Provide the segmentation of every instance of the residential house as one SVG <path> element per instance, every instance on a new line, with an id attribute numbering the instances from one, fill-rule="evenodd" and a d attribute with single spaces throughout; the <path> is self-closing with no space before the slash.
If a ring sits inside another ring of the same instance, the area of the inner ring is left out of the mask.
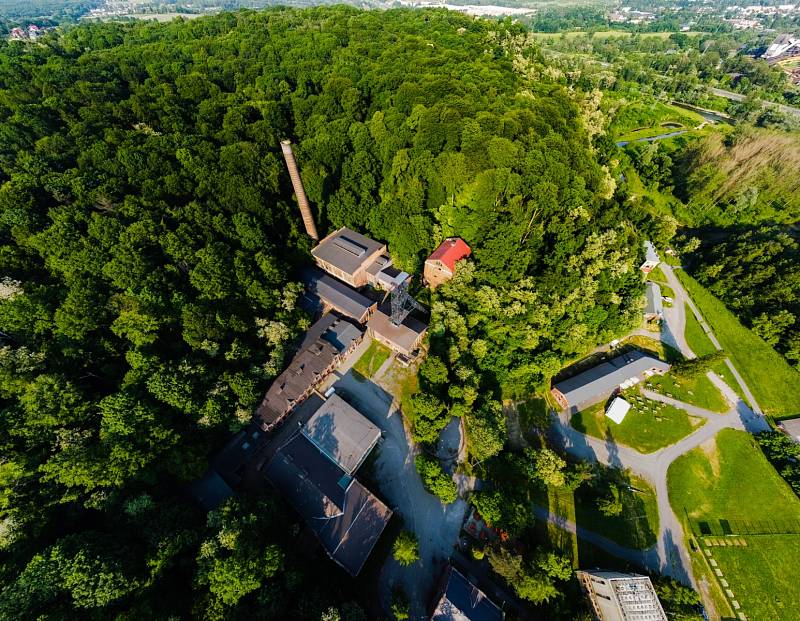
<path id="1" fill-rule="evenodd" d="M 449 564 L 443 574 L 434 604 L 430 621 L 501 621 L 505 618 L 503 611 L 481 590 L 456 569 Z"/>
<path id="2" fill-rule="evenodd" d="M 617 390 L 628 388 L 655 374 L 664 374 L 670 369 L 669 364 L 637 350 L 633 350 L 597 365 L 575 376 L 557 383 L 551 388 L 551 394 L 563 409 L 569 408 L 573 413 L 606 399 Z"/>
<path id="3" fill-rule="evenodd" d="M 428 258 L 424 265 L 424 281 L 432 289 L 434 289 L 452 278 L 455 273 L 457 261 L 461 260 L 471 255 L 471 248 L 460 238 L 455 237 L 444 240 Z"/>
<path id="4" fill-rule="evenodd" d="M 656 282 L 648 281 L 646 284 L 646 303 L 644 313 L 644 319 L 647 321 L 660 321 L 663 317 L 663 300 L 660 286 Z"/>
<path id="5" fill-rule="evenodd" d="M 667 621 L 667 617 L 659 600 L 649 577 L 640 575 L 608 571 L 594 570 L 592 571 L 577 571 L 576 575 L 583 591 L 591 603 L 596 618 L 600 621 Z"/>
<path id="6" fill-rule="evenodd" d="M 282 422 L 290 412 L 312 394 L 315 390 L 346 356 L 354 350 L 363 337 L 364 331 L 335 313 L 327 313 L 308 330 L 298 352 L 285 371 L 278 376 L 268 390 L 262 402 L 254 413 L 263 431 L 269 431 Z"/>

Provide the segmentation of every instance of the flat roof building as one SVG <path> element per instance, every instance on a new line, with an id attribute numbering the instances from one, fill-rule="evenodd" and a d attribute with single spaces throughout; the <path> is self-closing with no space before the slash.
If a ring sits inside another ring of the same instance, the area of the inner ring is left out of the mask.
<path id="1" fill-rule="evenodd" d="M 670 368 L 669 364 L 636 349 L 595 366 L 575 376 L 557 383 L 551 388 L 551 393 L 561 407 L 575 413 L 588 406 L 606 399 L 619 388 L 628 388 L 654 374 L 665 374 Z"/>
<path id="2" fill-rule="evenodd" d="M 297 433 L 280 448 L 265 468 L 265 476 L 286 499 L 303 519 L 316 536 L 329 556 L 352 576 L 358 575 L 393 513 L 388 507 L 314 444 L 302 433 Z"/>
<path id="3" fill-rule="evenodd" d="M 325 271 L 353 287 L 358 288 L 369 284 L 373 284 L 377 273 L 389 265 L 391 261 L 386 253 L 386 245 L 371 239 L 346 227 L 342 227 L 324 238 L 311 252 L 318 266 Z"/>
<path id="4" fill-rule="evenodd" d="M 430 621 L 501 621 L 505 618 L 502 610 L 493 602 L 476 586 L 461 573 L 451 566 L 447 566 L 443 575 Z"/>
<path id="5" fill-rule="evenodd" d="M 302 430 L 302 434 L 350 476 L 357 470 L 380 439 L 382 434 L 379 429 L 338 395 L 333 393 L 311 417 Z"/>
<path id="6" fill-rule="evenodd" d="M 644 312 L 644 318 L 648 321 L 655 321 L 663 319 L 663 304 L 661 288 L 657 283 L 650 281 L 646 282 L 646 304 Z"/>
<path id="7" fill-rule="evenodd" d="M 303 278 L 306 285 L 310 299 L 324 309 L 332 309 L 345 316 L 351 318 L 360 323 L 365 323 L 378 304 L 367 298 L 351 287 L 343 283 L 315 268 L 311 268 L 303 271 Z"/>
<path id="8" fill-rule="evenodd" d="M 576 575 L 583 591 L 592 605 L 596 618 L 602 621 L 667 621 L 667 617 L 659 600 L 649 577 L 640 575 L 608 571 L 594 570 L 596 571 L 577 571 Z"/>
<path id="9" fill-rule="evenodd" d="M 367 324 L 368 331 L 374 338 L 396 352 L 409 356 L 419 347 L 426 332 L 428 326 L 410 315 L 406 316 L 399 325 L 393 323 L 391 317 L 391 304 L 387 301 L 378 307 Z"/>
<path id="10" fill-rule="evenodd" d="M 334 313 L 328 313 L 318 320 L 307 332 L 298 352 L 284 372 L 279 375 L 270 387 L 255 414 L 264 431 L 269 431 L 277 425 L 298 405 L 311 395 L 316 388 L 336 367 L 341 360 L 354 350 L 363 337 L 363 330 Z"/>

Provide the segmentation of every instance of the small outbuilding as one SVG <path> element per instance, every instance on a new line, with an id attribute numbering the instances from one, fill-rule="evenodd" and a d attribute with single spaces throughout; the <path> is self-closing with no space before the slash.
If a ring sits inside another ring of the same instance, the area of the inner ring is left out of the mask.
<path id="1" fill-rule="evenodd" d="M 661 288 L 656 282 L 648 281 L 646 284 L 646 303 L 644 313 L 644 319 L 647 321 L 660 321 L 663 317 L 663 302 Z"/>
<path id="2" fill-rule="evenodd" d="M 503 621 L 505 616 L 502 610 L 480 589 L 459 571 L 450 565 L 446 568 L 441 580 L 430 621 Z"/>
<path id="3" fill-rule="evenodd" d="M 424 266 L 424 281 L 430 288 L 434 289 L 452 278 L 455 274 L 457 261 L 467 258 L 471 253 L 471 248 L 461 238 L 453 237 L 444 240 L 427 259 Z"/>
<path id="4" fill-rule="evenodd" d="M 640 267 L 640 270 L 646 274 L 649 273 L 659 265 L 660 259 L 654 245 L 649 241 L 644 241 L 645 255 L 645 260 Z"/>
<path id="5" fill-rule="evenodd" d="M 606 409 L 605 414 L 611 420 L 618 424 L 622 423 L 631 406 L 626 400 L 621 397 L 616 397 Z"/>
<path id="6" fill-rule="evenodd" d="M 792 439 L 795 443 L 800 443 L 800 418 L 796 418 L 792 419 L 787 419 L 778 422 L 778 427 Z"/>

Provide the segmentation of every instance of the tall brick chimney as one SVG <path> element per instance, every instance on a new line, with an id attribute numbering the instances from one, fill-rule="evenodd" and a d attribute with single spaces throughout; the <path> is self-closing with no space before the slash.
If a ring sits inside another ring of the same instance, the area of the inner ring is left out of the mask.
<path id="1" fill-rule="evenodd" d="M 291 145 L 291 141 L 287 140 L 282 140 L 281 145 L 282 151 L 285 159 L 303 220 L 307 233 L 315 241 L 319 240 L 318 234 L 310 207 L 307 199 Z"/>

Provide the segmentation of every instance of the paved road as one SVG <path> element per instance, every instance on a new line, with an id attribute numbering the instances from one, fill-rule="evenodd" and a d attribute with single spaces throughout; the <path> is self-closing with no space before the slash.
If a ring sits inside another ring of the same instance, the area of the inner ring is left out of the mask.
<path id="1" fill-rule="evenodd" d="M 711 342 L 718 351 L 722 349 L 718 340 L 675 274 L 673 268 L 665 263 L 661 263 L 661 268 L 675 294 L 676 305 L 679 298 L 686 302 Z M 725 358 L 725 363 L 740 386 L 753 411 L 762 416 L 764 412 L 759 406 L 755 398 L 744 380 L 729 358 Z M 680 333 L 683 340 L 683 345 L 679 348 L 684 355 L 691 358 L 695 357 L 694 353 L 690 350 L 683 337 L 685 328 L 685 316 L 682 325 L 676 324 L 670 327 L 671 332 L 681 329 Z M 681 309 L 684 303 L 680 303 Z M 686 352 L 691 353 L 689 357 Z"/>
<path id="2" fill-rule="evenodd" d="M 553 428 L 563 449 L 579 459 L 631 470 L 649 481 L 656 491 L 659 520 L 659 531 L 657 543 L 645 551 L 627 549 L 604 538 L 578 527 L 574 532 L 616 556 L 641 564 L 649 570 L 659 572 L 696 586 L 684 537 L 682 525 L 669 503 L 667 472 L 669 467 L 677 458 L 716 436 L 724 428 L 742 429 L 753 433 L 770 429 L 764 418 L 754 413 L 729 387 L 725 386 L 724 394 L 733 405 L 726 413 L 722 414 L 691 405 L 648 390 L 642 390 L 644 396 L 685 410 L 690 414 L 705 419 L 704 425 L 674 444 L 652 453 L 640 453 L 634 449 L 614 442 L 589 436 L 575 430 L 569 423 L 570 414 L 562 413 L 556 418 Z M 711 379 L 718 385 L 725 385 L 719 377 L 715 376 Z M 554 516 L 550 521 L 556 523 L 561 519 Z"/>
<path id="3" fill-rule="evenodd" d="M 762 101 L 762 107 L 773 107 L 788 115 L 800 116 L 800 108 L 797 108 L 769 101 Z M 735 101 L 743 101 L 746 97 L 745 95 L 717 88 L 709 88 L 709 90 L 712 94 Z"/>
<path id="4" fill-rule="evenodd" d="M 571 427 L 568 414 L 562 412 L 556 419 L 553 429 L 564 450 L 580 459 L 632 470 L 650 482 L 656 490 L 659 519 L 658 543 L 644 551 L 626 549 L 573 524 L 565 524 L 566 528 L 591 541 L 614 555 L 641 564 L 648 569 L 668 575 L 697 587 L 692 571 L 681 522 L 670 507 L 667 482 L 667 469 L 676 459 L 714 437 L 721 429 L 732 428 L 755 433 L 770 429 L 743 381 L 729 360 L 725 360 L 745 395 L 754 406 L 753 410 L 718 376 L 712 372 L 708 373 L 709 378 L 721 391 L 731 406 L 727 412 L 722 414 L 694 406 L 648 390 L 641 390 L 645 397 L 672 405 L 704 419 L 704 425 L 674 444 L 652 453 L 644 454 L 626 446 L 585 435 Z M 674 294 L 673 306 L 665 310 L 665 320 L 662 325 L 661 340 L 677 348 L 687 359 L 696 357 L 685 339 L 686 305 L 690 308 L 716 347 L 720 349 L 719 344 L 670 266 L 662 263 L 662 270 Z M 556 523 L 560 518 L 550 515 L 547 519 Z"/>

